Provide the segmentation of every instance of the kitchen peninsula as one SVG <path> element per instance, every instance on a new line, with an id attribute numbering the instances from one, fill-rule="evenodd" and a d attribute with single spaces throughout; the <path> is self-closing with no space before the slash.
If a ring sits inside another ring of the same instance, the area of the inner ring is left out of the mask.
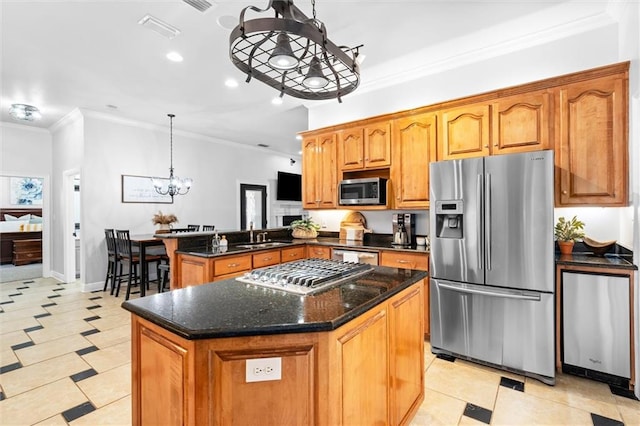
<path id="1" fill-rule="evenodd" d="M 245 283 L 232 279 L 185 288 L 125 302 L 122 307 L 132 312 L 132 377 L 133 424 L 180 424 L 199 425 L 248 424 L 277 425 L 408 424 L 424 398 L 424 346 L 423 342 L 424 282 L 427 272 L 383 267 L 372 267 L 362 273 L 339 282 L 322 291 L 304 296 Z"/>

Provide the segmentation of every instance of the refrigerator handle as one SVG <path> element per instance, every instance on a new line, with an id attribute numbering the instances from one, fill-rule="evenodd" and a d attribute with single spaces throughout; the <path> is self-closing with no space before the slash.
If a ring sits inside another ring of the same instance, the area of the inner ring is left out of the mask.
<path id="1" fill-rule="evenodd" d="M 484 244 L 485 242 L 486 260 L 486 269 L 491 271 L 491 241 L 492 237 L 491 228 L 491 210 L 492 212 L 491 203 L 491 175 L 487 173 L 486 175 L 485 194 L 485 207 L 484 211 L 485 217 L 485 237 Z"/>
<path id="2" fill-rule="evenodd" d="M 477 207 L 476 211 L 480 213 L 480 223 L 482 224 L 484 219 L 484 211 L 482 208 L 483 193 L 482 182 L 482 175 L 478 173 L 477 178 L 476 193 Z M 484 255 L 483 251 L 484 247 L 483 234 L 482 229 L 482 225 L 481 225 L 476 227 L 477 233 L 477 238 L 478 244 L 477 257 L 478 265 L 479 269 L 484 269 L 484 263 L 483 259 Z"/>
<path id="3" fill-rule="evenodd" d="M 541 298 L 540 294 L 528 294 L 520 292 L 495 292 L 488 290 L 465 287 L 454 283 L 446 283 L 440 280 L 436 283 L 438 287 L 462 293 L 471 294 L 475 294 L 483 296 L 495 297 L 531 301 L 540 301 Z"/>

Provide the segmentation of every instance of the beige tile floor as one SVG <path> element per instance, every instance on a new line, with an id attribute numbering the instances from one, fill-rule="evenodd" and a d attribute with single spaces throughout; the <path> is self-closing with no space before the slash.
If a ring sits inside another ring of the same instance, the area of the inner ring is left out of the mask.
<path id="1" fill-rule="evenodd" d="M 129 425 L 131 412 L 130 384 L 131 380 L 129 313 L 120 308 L 123 296 L 117 299 L 106 293 L 81 293 L 78 284 L 62 284 L 52 279 L 38 279 L 0 284 L 0 369 L 0 425 Z M 452 362 L 437 358 L 431 354 L 427 345 L 425 359 L 425 399 L 411 425 L 480 425 L 488 423 L 495 425 L 640 425 L 640 402 L 613 395 L 605 384 L 568 375 L 559 374 L 555 387 L 547 386 L 535 380 L 459 360 Z M 524 391 L 515 390 L 500 384 L 503 377 L 523 383 Z"/>

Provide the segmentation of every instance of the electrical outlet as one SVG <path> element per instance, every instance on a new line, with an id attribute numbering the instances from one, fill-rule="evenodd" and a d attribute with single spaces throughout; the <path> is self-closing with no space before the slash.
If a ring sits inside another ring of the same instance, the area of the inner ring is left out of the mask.
<path id="1" fill-rule="evenodd" d="M 246 359 L 246 382 L 253 382 L 266 381 L 281 380 L 281 357 L 276 357 L 272 358 L 268 358 Z"/>

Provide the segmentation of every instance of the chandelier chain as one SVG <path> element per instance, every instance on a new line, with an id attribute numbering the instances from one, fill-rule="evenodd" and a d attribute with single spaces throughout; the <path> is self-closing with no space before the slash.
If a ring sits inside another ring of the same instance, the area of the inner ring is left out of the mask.
<path id="1" fill-rule="evenodd" d="M 315 5 L 315 0 L 311 0 L 312 5 L 312 9 L 313 19 L 315 20 L 317 19 Z"/>

